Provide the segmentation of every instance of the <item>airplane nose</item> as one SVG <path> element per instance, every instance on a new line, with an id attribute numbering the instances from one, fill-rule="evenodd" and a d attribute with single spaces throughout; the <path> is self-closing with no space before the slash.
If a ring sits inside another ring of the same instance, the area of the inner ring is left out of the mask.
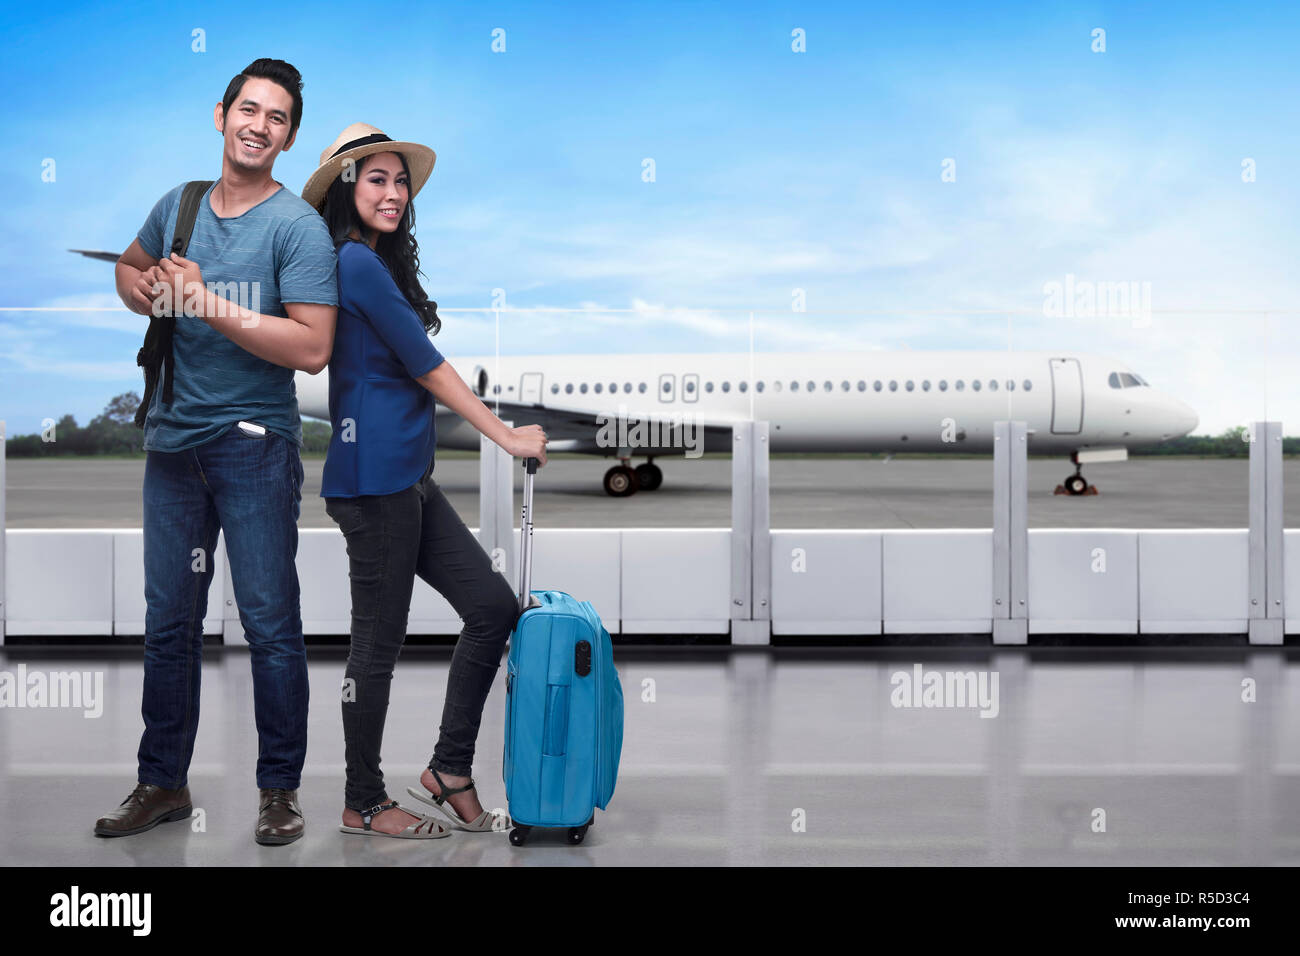
<path id="1" fill-rule="evenodd" d="M 1185 404 L 1176 400 L 1173 402 L 1174 408 L 1175 432 L 1180 435 L 1190 434 L 1199 424 L 1199 416 L 1194 410 Z"/>

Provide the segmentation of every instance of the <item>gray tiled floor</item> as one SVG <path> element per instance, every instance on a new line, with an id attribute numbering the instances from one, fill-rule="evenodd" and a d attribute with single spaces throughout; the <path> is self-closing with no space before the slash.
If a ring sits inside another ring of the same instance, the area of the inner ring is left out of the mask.
<path id="1" fill-rule="evenodd" d="M 1292 650 L 877 649 L 813 654 L 794 650 L 616 649 L 626 697 L 625 742 L 616 797 L 579 848 L 554 839 L 512 849 L 503 834 L 465 834 L 428 844 L 344 836 L 335 829 L 341 807 L 342 745 L 337 696 L 344 660 L 337 649 L 312 648 L 310 748 L 301 796 L 308 819 L 305 839 L 287 848 L 260 848 L 253 843 L 255 738 L 247 652 L 213 648 L 205 658 L 202 718 L 190 786 L 203 823 L 172 823 L 135 837 L 103 841 L 90 835 L 94 819 L 122 799 L 134 781 L 141 671 L 138 651 L 95 654 L 11 649 L 0 653 L 0 671 L 102 671 L 105 709 L 96 719 L 72 709 L 0 708 L 0 861 L 12 865 L 494 865 L 998 864 L 1133 865 L 1300 864 L 1300 670 Z M 398 665 L 385 744 L 390 795 L 401 797 L 433 747 L 449 656 L 446 649 L 408 647 Z M 896 680 L 923 671 L 998 673 L 997 714 L 990 719 L 969 708 L 904 708 L 890 703 Z M 486 807 L 504 804 L 501 759 L 503 687 L 500 677 L 485 711 L 475 772 Z M 1254 681 L 1255 703 L 1241 700 L 1245 678 Z M 1103 810 L 1106 831 L 1093 831 Z"/>

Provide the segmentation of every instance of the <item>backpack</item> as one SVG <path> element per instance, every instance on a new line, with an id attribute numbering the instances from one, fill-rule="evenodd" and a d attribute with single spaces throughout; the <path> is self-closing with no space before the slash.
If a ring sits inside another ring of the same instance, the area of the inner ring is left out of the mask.
<path id="1" fill-rule="evenodd" d="M 173 334 L 175 326 L 175 316 L 171 314 L 163 316 L 151 315 L 144 342 L 137 355 L 137 365 L 143 368 L 145 381 L 144 394 L 134 419 L 135 425 L 143 429 L 158 383 L 161 369 L 165 360 L 162 402 L 170 405 L 173 399 Z M 192 181 L 185 184 L 180 200 L 170 252 L 184 256 L 195 224 L 200 201 L 214 181 Z"/>

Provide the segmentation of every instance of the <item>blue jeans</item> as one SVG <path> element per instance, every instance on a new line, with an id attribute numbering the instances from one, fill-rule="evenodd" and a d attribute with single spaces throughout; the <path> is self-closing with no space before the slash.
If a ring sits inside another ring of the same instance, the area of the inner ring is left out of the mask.
<path id="1" fill-rule="evenodd" d="M 240 617 L 250 649 L 259 751 L 256 774 L 258 788 L 297 789 L 306 753 L 308 702 L 307 668 L 301 621 L 299 585 L 295 563 L 303 471 L 297 446 L 269 430 L 264 438 L 249 437 L 234 427 L 201 446 L 179 452 L 148 451 L 143 488 L 146 625 L 142 711 L 145 727 L 138 752 L 139 782 L 174 789 L 186 785 L 199 719 L 202 631 L 219 530 L 224 531 L 226 551 Z"/>
<path id="2" fill-rule="evenodd" d="M 483 709 L 520 610 L 514 591 L 427 472 L 424 478 L 406 490 L 389 495 L 326 499 L 326 511 L 344 533 L 349 558 L 352 610 L 350 650 L 345 673 L 351 692 L 343 695 L 342 712 L 345 740 L 345 806 L 360 812 L 387 799 L 380 764 L 380 752 L 394 667 L 404 640 L 416 575 L 443 595 L 465 623 L 452 654 L 439 737 L 428 766 L 441 772 L 469 777 Z"/>

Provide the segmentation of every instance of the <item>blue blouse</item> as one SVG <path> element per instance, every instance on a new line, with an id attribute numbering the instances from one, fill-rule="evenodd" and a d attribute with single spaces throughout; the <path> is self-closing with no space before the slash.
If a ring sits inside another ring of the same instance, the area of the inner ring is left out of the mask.
<path id="1" fill-rule="evenodd" d="M 436 446 L 434 397 L 415 380 L 440 365 L 445 360 L 429 339 L 422 320 L 403 295 L 383 259 L 365 243 L 347 240 L 338 248 L 337 269 L 339 303 L 336 332 L 329 367 L 329 409 L 333 429 L 323 471 L 322 498 L 391 494 L 407 489 L 422 479 L 432 465 Z"/>

